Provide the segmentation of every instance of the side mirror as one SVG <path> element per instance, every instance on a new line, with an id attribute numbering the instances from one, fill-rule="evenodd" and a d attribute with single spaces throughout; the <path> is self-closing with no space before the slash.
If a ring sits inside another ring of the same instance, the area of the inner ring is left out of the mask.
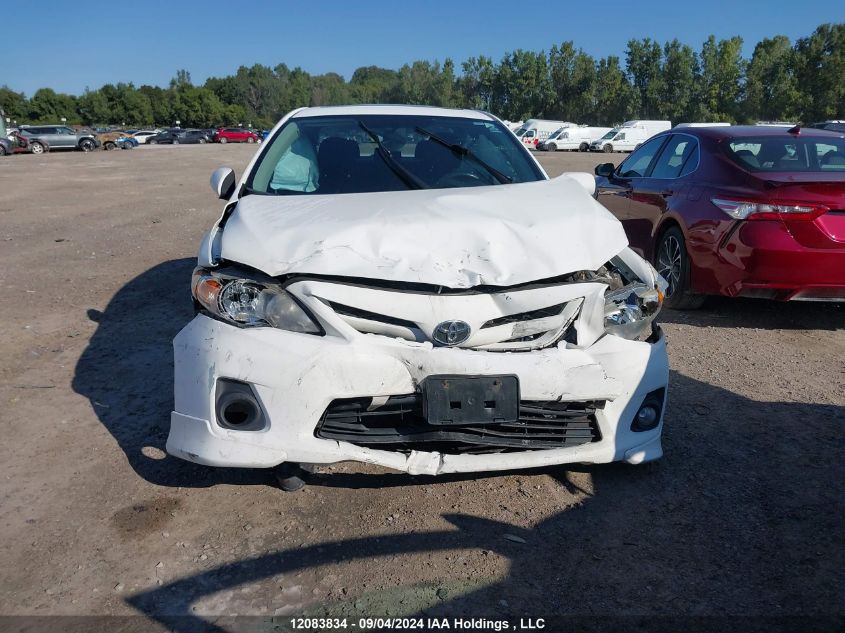
<path id="1" fill-rule="evenodd" d="M 210 180 L 211 187 L 220 199 L 227 200 L 232 196 L 236 185 L 236 179 L 234 171 L 230 168 L 226 167 L 222 167 L 215 170 L 212 174 Z"/>
<path id="2" fill-rule="evenodd" d="M 615 170 L 615 165 L 612 163 L 603 163 L 595 166 L 594 172 L 597 176 L 606 177 L 612 176 Z"/>

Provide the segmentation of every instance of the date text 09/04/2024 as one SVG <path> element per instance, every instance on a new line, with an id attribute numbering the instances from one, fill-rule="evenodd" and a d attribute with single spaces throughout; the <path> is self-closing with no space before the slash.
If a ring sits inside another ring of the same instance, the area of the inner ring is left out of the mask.
<path id="1" fill-rule="evenodd" d="M 292 630 L 324 630 L 329 629 L 344 630 L 353 629 L 368 630 L 375 629 L 382 630 L 386 629 L 403 630 L 454 630 L 477 631 L 482 630 L 499 631 L 518 630 L 525 631 L 545 629 L 545 618 L 521 618 L 516 622 L 510 622 L 506 620 L 495 620 L 483 618 L 417 618 L 413 617 L 397 618 L 361 618 L 356 621 L 345 618 L 313 618 L 302 617 L 289 619 Z"/>

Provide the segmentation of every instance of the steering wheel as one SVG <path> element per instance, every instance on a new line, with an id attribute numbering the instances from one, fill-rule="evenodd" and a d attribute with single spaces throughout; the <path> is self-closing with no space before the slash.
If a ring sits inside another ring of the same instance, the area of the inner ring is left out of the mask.
<path id="1" fill-rule="evenodd" d="M 483 185 L 484 183 L 482 179 L 478 174 L 470 172 L 453 172 L 455 173 L 448 174 L 438 179 L 435 183 L 437 187 L 467 187 Z"/>

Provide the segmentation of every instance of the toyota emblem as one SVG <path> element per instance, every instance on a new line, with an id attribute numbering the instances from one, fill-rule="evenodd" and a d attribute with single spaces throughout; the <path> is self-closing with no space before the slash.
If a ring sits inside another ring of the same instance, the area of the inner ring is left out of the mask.
<path id="1" fill-rule="evenodd" d="M 436 326 L 433 332 L 432 337 L 436 342 L 442 345 L 451 346 L 457 345 L 466 341 L 469 337 L 471 332 L 471 328 L 466 322 L 458 320 L 451 320 L 442 322 Z"/>

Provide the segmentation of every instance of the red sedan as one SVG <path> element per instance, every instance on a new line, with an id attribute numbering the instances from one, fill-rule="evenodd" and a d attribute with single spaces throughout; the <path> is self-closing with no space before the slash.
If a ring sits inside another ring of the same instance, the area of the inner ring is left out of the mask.
<path id="1" fill-rule="evenodd" d="M 617 167 L 609 162 L 596 166 L 598 200 L 622 222 L 632 247 L 652 261 L 669 283 L 666 306 L 682 309 L 698 308 L 709 294 L 789 300 L 845 301 L 845 134 L 826 130 L 754 126 L 673 129 L 650 138 Z"/>
<path id="2" fill-rule="evenodd" d="M 241 128 L 220 128 L 215 133 L 213 137 L 214 142 L 224 143 L 231 142 L 241 142 L 254 143 L 260 140 L 260 136 L 249 130 Z"/>

